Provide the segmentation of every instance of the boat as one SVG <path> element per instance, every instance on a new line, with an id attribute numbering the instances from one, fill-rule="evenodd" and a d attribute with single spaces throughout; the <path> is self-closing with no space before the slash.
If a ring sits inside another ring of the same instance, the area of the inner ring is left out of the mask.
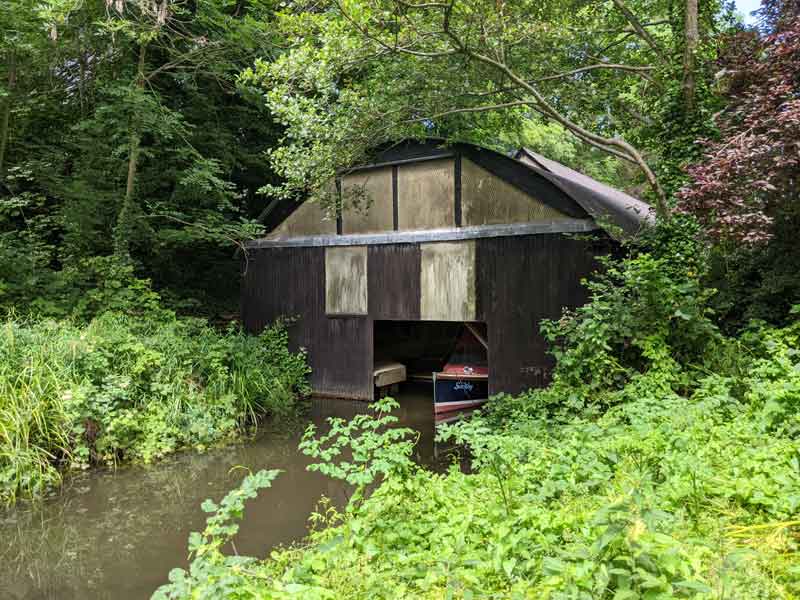
<path id="1" fill-rule="evenodd" d="M 434 412 L 437 422 L 441 422 L 448 413 L 476 408 L 488 402 L 488 376 L 487 343 L 480 331 L 470 324 L 466 324 L 456 344 L 455 349 L 441 371 L 433 373 L 434 403 Z"/>
<path id="2" fill-rule="evenodd" d="M 434 418 L 434 422 L 436 425 L 455 422 L 471 416 L 478 409 L 474 408 L 457 410 L 435 414 Z"/>

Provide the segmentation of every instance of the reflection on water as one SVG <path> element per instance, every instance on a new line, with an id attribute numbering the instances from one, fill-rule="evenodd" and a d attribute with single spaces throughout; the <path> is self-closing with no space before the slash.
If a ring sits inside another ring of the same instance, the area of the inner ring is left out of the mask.
<path id="1" fill-rule="evenodd" d="M 21 504 L 12 510 L 0 511 L 0 600 L 145 599 L 167 579 L 170 568 L 186 565 L 188 532 L 202 530 L 206 515 L 200 509 L 201 502 L 208 497 L 218 500 L 242 479 L 244 471 L 232 467 L 242 466 L 254 471 L 264 468 L 276 468 L 284 471 L 270 488 L 248 504 L 245 518 L 235 541 L 238 553 L 264 557 L 270 548 L 302 538 L 307 530 L 307 520 L 322 494 L 341 506 L 347 499 L 344 485 L 304 469 L 309 461 L 296 450 L 302 427 L 289 431 L 264 431 L 256 440 L 240 446 L 210 451 L 204 454 L 186 453 L 148 467 L 130 467 L 112 471 L 94 471 L 71 478 L 57 497 L 38 504 Z M 428 388 L 410 386 L 398 395 L 400 424 L 416 429 L 421 435 L 415 451 L 417 462 L 428 463 L 432 460 L 434 431 L 432 401 Z M 309 419 L 321 427 L 329 416 L 350 417 L 367 409 L 364 403 L 336 400 L 313 400 Z"/>

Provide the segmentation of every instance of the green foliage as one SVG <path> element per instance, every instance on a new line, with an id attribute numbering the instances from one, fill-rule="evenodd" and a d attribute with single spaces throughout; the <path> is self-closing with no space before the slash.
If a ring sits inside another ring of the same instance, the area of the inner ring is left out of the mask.
<path id="1" fill-rule="evenodd" d="M 48 199 L 43 195 L 31 192 L 23 192 L 0 200 L 0 309 L 51 317 L 73 316 L 84 321 L 107 310 L 158 313 L 160 298 L 152 289 L 149 280 L 137 278 L 133 264 L 123 262 L 113 256 L 76 256 L 65 260 L 60 269 L 53 268 L 59 257 L 58 237 L 59 219 L 52 214 Z M 11 179 L 21 186 L 30 180 L 31 174 L 15 167 Z"/>
<path id="2" fill-rule="evenodd" d="M 752 375 L 753 383 L 746 389 L 747 399 L 759 412 L 759 423 L 766 432 L 777 432 L 796 439 L 800 438 L 800 368 L 800 322 L 796 322 L 783 330 L 766 330 L 762 328 L 756 328 L 747 332 L 746 336 L 754 339 L 761 350 L 759 357 L 749 366 Z M 793 315 L 800 313 L 800 306 L 794 306 Z"/>
<path id="3" fill-rule="evenodd" d="M 62 310 L 72 307 L 71 315 L 80 320 L 86 321 L 107 311 L 123 312 L 130 315 L 148 315 L 158 318 L 164 311 L 161 306 L 160 296 L 152 290 L 149 280 L 143 280 L 136 277 L 132 265 L 123 263 L 113 256 L 99 256 L 82 259 L 75 265 L 71 265 L 59 273 L 65 294 L 50 301 L 54 304 L 60 301 Z"/>
<path id="4" fill-rule="evenodd" d="M 542 332 L 552 346 L 551 351 L 557 362 L 551 388 L 535 393 L 538 406 L 542 403 L 563 409 L 568 413 L 591 405 L 599 411 L 625 399 L 630 385 L 644 376 L 660 381 L 663 388 L 679 390 L 692 385 L 697 369 L 725 358 L 727 343 L 712 320 L 709 300 L 715 290 L 704 288 L 701 282 L 705 271 L 705 262 L 694 238 L 697 226 L 689 218 L 676 218 L 658 226 L 631 243 L 634 255 L 627 260 L 601 259 L 603 270 L 587 284 L 591 299 L 586 305 L 565 314 L 560 320 L 542 322 Z"/>
<path id="5" fill-rule="evenodd" d="M 66 321 L 6 319 L 0 334 L 0 500 L 12 502 L 18 497 L 36 497 L 59 480 L 62 470 L 88 467 L 91 463 L 115 463 L 121 461 L 152 461 L 182 448 L 203 448 L 229 440 L 255 425 L 262 415 L 287 416 L 293 412 L 297 395 L 308 393 L 306 356 L 289 352 L 286 329 L 280 322 L 257 336 L 248 336 L 232 326 L 222 334 L 198 319 L 178 319 L 168 313 L 136 315 L 106 312 L 83 326 Z"/>
<path id="6" fill-rule="evenodd" d="M 182 569 L 173 569 L 170 573 L 170 585 L 161 588 L 153 595 L 153 600 L 164 600 L 189 597 L 213 599 L 230 597 L 237 584 L 244 584 L 244 579 L 240 575 L 255 559 L 244 557 L 223 555 L 221 549 L 234 538 L 239 529 L 238 521 L 242 516 L 246 501 L 255 497 L 261 489 L 269 488 L 280 473 L 280 470 L 262 470 L 245 477 L 239 487 L 229 492 L 218 505 L 208 498 L 202 505 L 204 512 L 211 513 L 206 522 L 206 527 L 202 533 L 194 532 L 190 535 L 189 542 L 190 557 L 194 557 L 188 573 Z M 193 596 L 193 590 L 197 588 L 198 582 L 205 582 L 202 593 Z"/>
<path id="7" fill-rule="evenodd" d="M 800 302 L 800 273 L 797 268 L 800 258 L 800 246 L 796 242 L 800 225 L 800 217 L 787 215 L 775 220 L 774 234 L 768 243 L 756 246 L 734 245 L 727 243 L 716 246 L 711 256 L 710 284 L 719 289 L 719 294 L 713 299 L 713 306 L 726 330 L 733 332 L 740 330 L 751 320 L 761 320 L 778 326 L 787 325 L 791 306 Z"/>
<path id="8" fill-rule="evenodd" d="M 510 146 L 515 149 L 522 147 L 529 148 L 550 159 L 559 162 L 584 174 L 619 189 L 629 188 L 633 182 L 638 183 L 638 175 L 617 159 L 601 151 L 585 145 L 573 137 L 561 126 L 554 122 L 545 123 L 539 119 L 527 119 L 522 122 L 518 133 L 504 135 L 508 140 Z"/>
<path id="9" fill-rule="evenodd" d="M 272 54 L 272 2 L 263 0 L 186 2 L 44 0 L 36 3 L 3 1 L 0 28 L 0 156 L 0 223 L 0 302 L 56 316 L 71 313 L 74 307 L 67 302 L 79 291 L 67 289 L 63 271 L 78 267 L 84 261 L 112 254 L 115 239 L 129 249 L 134 276 L 151 281 L 173 308 L 209 315 L 235 311 L 239 261 L 231 258 L 237 243 L 264 230 L 256 218 L 267 202 L 255 192 L 273 178 L 264 151 L 276 140 L 277 131 L 264 107 L 246 86 L 237 86 L 236 75 L 257 56 Z M 2 124 L 7 110 L 10 118 L 7 130 Z"/>
<path id="10" fill-rule="evenodd" d="M 330 429 L 317 439 L 315 426 L 310 423 L 298 448 L 305 454 L 323 462 L 310 464 L 308 470 L 318 471 L 334 479 L 342 480 L 355 487 L 356 491 L 350 498 L 350 507 L 355 507 L 362 499 L 366 487 L 382 478 L 402 476 L 410 471 L 413 463 L 410 458 L 415 442 L 408 439 L 414 436 L 414 431 L 407 428 L 389 427 L 399 420 L 389 413 L 400 406 L 394 399 L 388 397 L 377 401 L 370 406 L 377 416 L 360 414 L 347 421 L 341 418 L 328 418 Z"/>
<path id="11" fill-rule="evenodd" d="M 542 413 L 512 405 L 513 418 L 497 419 L 497 409 L 508 414 L 507 399 L 494 400 L 491 421 L 479 418 L 444 428 L 439 437 L 467 443 L 474 461 L 471 474 L 455 468 L 441 475 L 418 469 L 392 473 L 355 511 L 336 515 L 335 525 L 315 532 L 301 547 L 274 551 L 269 559 L 193 581 L 191 587 L 170 586 L 175 598 L 211 598 L 209 590 L 237 598 L 595 598 L 794 598 L 800 591 L 800 565 L 797 561 L 800 500 L 799 439 L 787 431 L 775 430 L 757 395 L 766 379 L 756 370 L 743 381 L 747 391 L 742 400 L 732 395 L 732 380 L 720 375 L 703 376 L 689 397 L 664 390 L 659 381 L 646 377 L 636 385 L 638 395 L 598 416 L 577 412 L 568 424 L 545 420 Z M 785 345 L 764 356 L 764 361 L 796 346 L 797 331 L 775 332 Z"/>
<path id="12" fill-rule="evenodd" d="M 671 195 L 686 177 L 681 169 L 698 156 L 696 140 L 713 132 L 712 115 L 722 107 L 713 79 L 717 39 L 733 25 L 721 0 L 699 1 L 699 40 L 690 63 L 684 64 L 684 2 L 629 0 L 597 3 L 464 1 L 423 3 L 411 7 L 403 0 L 363 0 L 348 2 L 298 0 L 281 12 L 276 25 L 287 40 L 287 51 L 242 72 L 242 82 L 261 83 L 273 116 L 287 128 L 279 146 L 271 151 L 272 166 L 284 179 L 269 192 L 285 197 L 310 192 L 326 203 L 325 189 L 337 170 L 365 161 L 372 146 L 404 138 L 433 135 L 452 141 L 476 142 L 496 149 L 510 142 L 531 142 L 564 158 L 579 154 L 577 163 L 605 181 L 624 182 L 652 200 L 665 212 Z M 694 80 L 692 99 L 684 98 L 685 80 Z M 550 134 L 575 136 L 564 144 L 548 138 Z M 654 172 L 662 177 L 663 195 L 653 183 Z M 576 144 L 588 144 L 575 153 Z"/>

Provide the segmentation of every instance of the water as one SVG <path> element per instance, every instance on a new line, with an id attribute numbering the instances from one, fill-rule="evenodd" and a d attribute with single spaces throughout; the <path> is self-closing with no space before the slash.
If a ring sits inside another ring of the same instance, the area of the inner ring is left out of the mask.
<path id="1" fill-rule="evenodd" d="M 341 507 L 347 500 L 346 486 L 305 470 L 309 460 L 296 450 L 303 426 L 289 431 L 266 431 L 246 444 L 201 453 L 184 453 L 151 466 L 92 471 L 70 478 L 58 496 L 37 504 L 22 504 L 0 513 L 0 600 L 140 599 L 149 597 L 158 586 L 166 582 L 170 568 L 187 566 L 187 538 L 191 531 L 202 531 L 206 516 L 199 507 L 205 497 L 217 500 L 241 481 L 244 471 L 235 467 L 283 469 L 275 483 L 247 505 L 245 517 L 235 542 L 239 554 L 264 557 L 275 546 L 301 539 L 307 532 L 307 520 L 323 494 Z M 428 388 L 410 385 L 399 394 L 401 424 L 416 429 L 422 435 L 415 449 L 417 462 L 431 463 L 434 433 L 432 399 Z M 323 428 L 328 416 L 350 417 L 366 410 L 366 404 L 339 400 L 313 400 L 309 419 Z"/>

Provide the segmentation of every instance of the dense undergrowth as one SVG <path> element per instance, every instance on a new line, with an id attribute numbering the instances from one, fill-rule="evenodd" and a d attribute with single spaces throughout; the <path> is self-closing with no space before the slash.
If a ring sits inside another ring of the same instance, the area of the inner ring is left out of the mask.
<path id="1" fill-rule="evenodd" d="M 307 368 L 304 355 L 289 353 L 285 328 L 279 323 L 257 337 L 246 335 L 233 326 L 222 332 L 209 326 L 201 319 L 180 318 L 167 311 L 153 307 L 143 312 L 105 312 L 87 321 L 8 317 L 0 326 L 0 503 L 10 503 L 21 497 L 35 497 L 58 484 L 65 470 L 124 461 L 151 461 L 182 448 L 204 448 L 241 434 L 265 415 L 285 416 L 294 409 L 296 394 L 305 392 Z"/>
<path id="2" fill-rule="evenodd" d="M 205 531 L 189 540 L 193 561 L 188 571 L 175 570 L 157 598 L 431 598 L 573 598 L 622 600 L 628 598 L 798 598 L 800 588 L 800 321 L 778 329 L 756 322 L 733 338 L 721 334 L 708 307 L 713 290 L 703 288 L 704 259 L 686 222 L 670 232 L 657 231 L 627 260 L 609 263 L 605 275 L 591 283 L 592 302 L 544 328 L 558 359 L 552 385 L 517 397 L 496 397 L 482 416 L 439 431 L 440 438 L 469 447 L 474 469 L 467 475 L 455 466 L 441 475 L 411 465 L 409 443 L 398 443 L 398 430 L 384 436 L 377 427 L 336 425 L 333 433 L 316 440 L 310 430 L 302 448 L 320 461 L 318 469 L 362 487 L 375 478 L 381 483 L 367 499 L 357 493 L 344 511 L 327 506 L 311 519 L 316 529 L 304 543 L 275 551 L 265 560 L 223 554 L 222 547 L 235 534 L 245 499 L 270 484 L 277 472 L 253 474 L 219 506 L 210 503 L 203 507 L 212 513 Z M 342 459 L 341 447 L 351 445 L 354 458 Z"/>

